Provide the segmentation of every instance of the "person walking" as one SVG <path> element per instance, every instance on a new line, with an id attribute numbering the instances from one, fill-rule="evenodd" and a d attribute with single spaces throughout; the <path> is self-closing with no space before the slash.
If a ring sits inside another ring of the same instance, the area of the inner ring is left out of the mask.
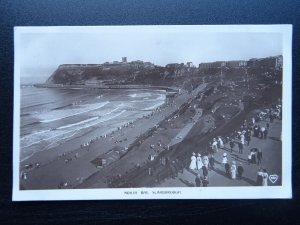
<path id="1" fill-rule="evenodd" d="M 263 139 L 267 139 L 268 129 L 269 128 L 265 128 L 265 129 L 263 133 Z"/>
<path id="2" fill-rule="evenodd" d="M 262 126 L 260 129 L 260 131 L 259 138 L 262 139 L 263 139 L 265 130 L 266 130 L 266 128 Z"/>
<path id="3" fill-rule="evenodd" d="M 240 141 L 243 146 L 245 143 L 245 135 L 242 133 L 240 136 Z"/>
<path id="4" fill-rule="evenodd" d="M 197 168 L 198 170 L 202 169 L 203 165 L 201 157 L 201 155 L 202 154 L 198 153 L 197 158 Z"/>
<path id="5" fill-rule="evenodd" d="M 236 174 L 237 168 L 236 167 L 236 163 L 237 162 L 233 161 L 230 169 L 231 175 L 231 179 L 235 180 L 236 178 Z"/>
<path id="6" fill-rule="evenodd" d="M 232 138 L 230 142 L 229 143 L 230 148 L 232 154 L 233 151 L 234 146 L 235 148 L 235 144 Z"/>
<path id="7" fill-rule="evenodd" d="M 230 167 L 229 163 L 226 163 L 225 166 L 225 170 L 226 176 L 230 177 Z"/>
<path id="8" fill-rule="evenodd" d="M 262 178 L 263 178 L 262 182 L 262 186 L 268 186 L 268 174 L 266 169 L 263 169 L 263 171 Z"/>
<path id="9" fill-rule="evenodd" d="M 258 137 L 259 132 L 259 128 L 258 125 L 255 125 L 253 128 L 253 137 Z"/>
<path id="10" fill-rule="evenodd" d="M 247 157 L 248 161 L 247 159 L 248 163 L 249 166 L 251 163 L 252 154 L 253 154 L 251 150 Z"/>
<path id="11" fill-rule="evenodd" d="M 239 179 L 242 179 L 242 175 L 244 171 L 244 169 L 242 165 L 242 164 L 241 162 L 237 168 L 237 174 Z"/>
<path id="12" fill-rule="evenodd" d="M 256 160 L 257 162 L 256 157 L 256 152 L 252 151 L 251 158 L 251 162 L 252 164 L 256 164 Z"/>
<path id="13" fill-rule="evenodd" d="M 194 152 L 193 151 L 191 158 L 191 162 L 189 167 L 192 171 L 193 170 L 197 169 L 197 162 L 196 164 L 197 159 Z"/>
<path id="14" fill-rule="evenodd" d="M 208 170 L 206 166 L 204 166 L 202 167 L 203 175 L 204 177 L 208 176 Z"/>
<path id="15" fill-rule="evenodd" d="M 242 154 L 243 152 L 243 144 L 240 142 L 238 142 L 239 154 Z"/>
<path id="16" fill-rule="evenodd" d="M 261 168 L 259 168 L 258 171 L 257 175 L 256 186 L 262 186 L 263 180 L 263 173 Z"/>
<path id="17" fill-rule="evenodd" d="M 218 140 L 219 148 L 222 148 L 220 149 L 224 148 L 224 143 L 221 137 L 219 135 Z"/>
<path id="18" fill-rule="evenodd" d="M 260 165 L 261 164 L 262 156 L 262 150 L 260 149 L 258 149 L 257 156 L 257 165 Z"/>
<path id="19" fill-rule="evenodd" d="M 196 187 L 200 187 L 201 185 L 201 181 L 200 176 L 198 173 L 195 179 L 195 181 Z"/>
<path id="20" fill-rule="evenodd" d="M 270 123 L 273 123 L 274 119 L 274 117 L 272 113 L 271 113 L 269 117 L 270 121 Z"/>
<path id="21" fill-rule="evenodd" d="M 251 132 L 248 131 L 245 136 L 245 139 L 247 143 L 247 146 L 249 146 L 251 139 Z"/>
<path id="22" fill-rule="evenodd" d="M 214 153 L 217 153 L 218 151 L 218 143 L 216 139 L 216 138 L 213 139 L 212 148 Z"/>
<path id="23" fill-rule="evenodd" d="M 227 153 L 223 153 L 222 164 L 224 165 L 228 162 L 227 157 Z"/>
<path id="24" fill-rule="evenodd" d="M 209 164 L 211 169 L 214 170 L 214 166 L 215 160 L 213 155 L 211 155 L 209 159 Z"/>
<path id="25" fill-rule="evenodd" d="M 204 156 L 203 159 L 203 164 L 208 170 L 209 161 L 208 156 Z"/>

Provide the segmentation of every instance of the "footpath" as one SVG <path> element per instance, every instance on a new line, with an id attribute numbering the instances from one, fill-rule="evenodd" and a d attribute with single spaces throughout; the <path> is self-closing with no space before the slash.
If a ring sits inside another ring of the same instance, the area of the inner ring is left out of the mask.
<path id="1" fill-rule="evenodd" d="M 234 148 L 233 153 L 230 153 L 229 144 L 225 144 L 223 149 L 219 149 L 217 153 L 214 154 L 215 162 L 214 170 L 209 170 L 208 178 L 209 182 L 209 186 L 213 187 L 232 186 L 255 186 L 257 177 L 258 168 L 266 169 L 269 175 L 278 175 L 278 179 L 274 184 L 268 179 L 268 186 L 281 185 L 282 177 L 282 150 L 281 135 L 282 125 L 281 120 L 274 120 L 270 125 L 267 139 L 261 139 L 253 136 L 248 147 L 246 143 L 243 149 L 243 153 L 239 155 L 237 144 Z M 192 170 L 185 168 L 182 173 L 178 173 L 178 177 L 167 179 L 159 183 L 156 187 L 194 187 L 196 175 L 199 174 L 203 178 L 203 170 Z M 243 178 L 234 180 L 226 176 L 224 165 L 221 164 L 223 155 L 223 153 L 227 153 L 228 162 L 231 166 L 232 161 L 236 161 L 237 167 L 241 162 L 244 169 Z M 249 164 L 247 160 L 251 148 L 260 148 L 262 151 L 263 157 L 260 165 L 254 164 Z M 257 124 L 261 126 L 266 126 L 267 121 L 261 121 Z"/>

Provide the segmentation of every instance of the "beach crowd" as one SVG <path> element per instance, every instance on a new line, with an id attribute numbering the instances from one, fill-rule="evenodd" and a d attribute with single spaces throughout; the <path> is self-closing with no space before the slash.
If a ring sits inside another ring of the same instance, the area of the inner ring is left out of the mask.
<path id="1" fill-rule="evenodd" d="M 228 137 L 223 137 L 219 136 L 213 139 L 209 144 L 208 153 L 202 156 L 199 152 L 197 155 L 194 151 L 190 159 L 189 169 L 197 173 L 195 180 L 195 186 L 198 187 L 202 186 L 205 187 L 209 184 L 209 171 L 213 171 L 216 164 L 215 155 L 219 154 L 220 149 L 227 151 L 222 154 L 222 161 L 220 162 L 224 167 L 224 171 L 228 179 L 237 180 L 243 179 L 243 174 L 245 170 L 242 162 L 237 163 L 236 160 L 228 161 L 228 154 L 237 153 L 242 156 L 244 150 L 244 146 L 249 146 L 253 138 L 266 139 L 270 128 L 270 123 L 273 123 L 274 119 L 281 119 L 282 112 L 281 111 L 281 105 L 272 105 L 270 108 L 258 113 L 252 118 L 244 121 L 244 123 Z M 262 167 L 263 150 L 258 146 L 250 149 L 246 159 L 243 160 L 250 165 L 257 165 L 257 175 L 256 186 L 268 186 L 268 181 L 269 175 L 267 170 Z M 202 176 L 200 175 L 202 169 Z"/>

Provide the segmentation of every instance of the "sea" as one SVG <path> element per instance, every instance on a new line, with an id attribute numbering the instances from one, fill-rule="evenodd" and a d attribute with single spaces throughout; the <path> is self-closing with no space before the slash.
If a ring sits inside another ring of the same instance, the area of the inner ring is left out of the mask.
<path id="1" fill-rule="evenodd" d="M 97 136 L 106 134 L 129 122 L 133 122 L 137 119 L 150 114 L 155 109 L 165 103 L 166 97 L 166 91 L 162 90 L 132 89 L 103 89 L 91 90 L 79 88 L 68 89 L 48 88 L 37 88 L 31 85 L 21 86 L 20 111 L 20 150 L 21 161 L 32 156 L 35 152 L 40 151 L 48 150 L 71 139 L 93 133 L 97 129 Z"/>

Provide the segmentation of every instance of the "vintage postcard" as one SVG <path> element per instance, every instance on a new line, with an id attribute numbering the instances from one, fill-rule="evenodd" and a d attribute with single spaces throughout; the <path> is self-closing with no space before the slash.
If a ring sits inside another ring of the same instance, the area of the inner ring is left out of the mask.
<path id="1" fill-rule="evenodd" d="M 15 53 L 14 82 L 13 201 L 45 200 L 140 199 L 245 199 L 292 198 L 291 177 L 291 135 L 292 25 L 242 25 L 198 26 L 107 26 L 85 27 L 15 27 L 14 34 Z"/>

